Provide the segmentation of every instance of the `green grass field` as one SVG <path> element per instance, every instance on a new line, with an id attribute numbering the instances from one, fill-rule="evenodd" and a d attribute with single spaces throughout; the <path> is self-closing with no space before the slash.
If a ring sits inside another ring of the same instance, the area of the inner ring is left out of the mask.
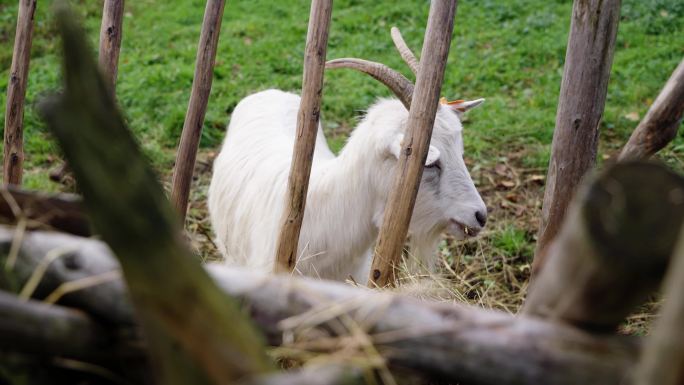
<path id="1" fill-rule="evenodd" d="M 486 104 L 469 115 L 465 123 L 466 159 L 492 211 L 490 229 L 477 241 L 455 245 L 447 240 L 444 250 L 447 261 L 462 268 L 455 279 L 467 298 L 486 305 L 508 308 L 520 301 L 491 293 L 499 292 L 514 295 L 523 291 L 540 209 L 539 199 L 549 154 L 570 19 L 571 1 L 549 0 L 485 0 L 460 2 L 443 92 L 449 99 L 486 97 Z M 196 47 L 205 3 L 199 0 L 127 1 L 117 94 L 130 126 L 161 175 L 168 179 L 184 117 L 192 79 Z M 309 0 L 268 1 L 256 0 L 227 2 L 212 90 L 201 146 L 204 153 L 219 147 L 231 112 L 240 99 L 253 92 L 271 87 L 297 91 L 300 87 Z M 672 0 L 624 0 L 605 113 L 601 128 L 601 158 L 611 156 L 624 143 L 684 54 L 684 2 Z M 410 74 L 393 47 L 389 34 L 390 26 L 399 26 L 410 46 L 419 53 L 429 1 L 336 0 L 328 49 L 328 58 L 355 56 L 382 62 Z M 57 163 L 60 154 L 33 108 L 40 96 L 59 87 L 59 44 L 51 29 L 49 2 L 39 2 L 25 119 L 26 161 L 26 187 L 45 190 L 57 190 L 65 188 L 48 181 L 46 172 Z M 376 98 L 389 96 L 387 89 L 365 76 L 348 70 L 326 73 L 323 118 L 329 143 L 337 151 L 362 113 Z M 16 15 L 16 0 L 1 0 L 0 9 L 0 107 L 4 110 Z M 91 42 L 97 42 L 102 1 L 74 1 L 84 18 Z M 682 134 L 660 156 L 678 170 L 684 169 L 684 142 Z M 201 179 L 195 199 L 202 200 L 205 179 Z M 483 301 L 488 292 L 493 301 Z"/>

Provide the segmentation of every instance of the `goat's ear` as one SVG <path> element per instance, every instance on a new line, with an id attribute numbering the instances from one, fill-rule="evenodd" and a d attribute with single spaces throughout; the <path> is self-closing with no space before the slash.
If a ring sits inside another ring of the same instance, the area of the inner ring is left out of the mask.
<path id="1" fill-rule="evenodd" d="M 482 98 L 481 99 L 471 100 L 472 101 L 459 100 L 443 103 L 450 107 L 454 111 L 460 114 L 462 114 L 482 104 L 486 100 Z"/>
<path id="2" fill-rule="evenodd" d="M 390 146 L 390 152 L 395 158 L 399 159 L 402 147 L 404 136 L 404 134 L 398 134 Z M 440 156 L 440 151 L 434 146 L 430 145 L 429 148 L 425 163 L 425 166 L 430 166 L 439 160 Z"/>

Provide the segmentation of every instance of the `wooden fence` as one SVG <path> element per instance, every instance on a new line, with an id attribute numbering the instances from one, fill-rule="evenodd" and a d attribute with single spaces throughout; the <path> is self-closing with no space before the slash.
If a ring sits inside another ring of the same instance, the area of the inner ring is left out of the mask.
<path id="1" fill-rule="evenodd" d="M 684 314 L 680 297 L 684 256 L 680 231 L 684 214 L 684 179 L 659 165 L 630 160 L 651 156 L 673 138 L 684 114 L 684 64 L 680 64 L 619 157 L 627 162 L 609 167 L 582 188 L 578 183 L 593 166 L 619 16 L 620 0 L 575 0 L 535 266 L 535 276 L 524 310 L 517 316 L 465 307 L 424 303 L 384 293 L 374 293 L 330 283 L 254 275 L 229 269 L 202 268 L 178 238 L 177 214 L 185 215 L 193 167 L 207 103 L 225 1 L 208 0 L 198 49 L 196 71 L 173 179 L 174 213 L 116 110 L 114 96 L 124 1 L 105 0 L 101 32 L 99 70 L 65 4 L 56 7 L 65 49 L 65 93 L 44 103 L 40 110 L 60 143 L 78 181 L 88 215 L 83 214 L 80 202 L 60 197 L 41 197 L 15 189 L 21 184 L 23 108 L 36 0 L 20 3 L 5 130 L 4 182 L 16 187 L 2 189 L 1 214 L 22 223 L 15 228 L 0 228 L 0 244 L 5 245 L 0 290 L 19 293 L 20 298 L 0 292 L 0 308 L 6 316 L 0 324 L 1 350 L 43 355 L 99 365 L 116 378 L 143 383 L 224 383 L 251 378 L 252 383 L 340 383 L 343 379 L 362 382 L 364 369 L 352 361 L 312 374 L 305 372 L 268 376 L 274 370 L 258 334 L 264 334 L 270 343 L 304 351 L 333 352 L 352 346 L 355 353 L 380 358 L 368 368 L 389 384 L 388 368 L 406 368 L 423 377 L 482 384 L 578 384 L 589 383 L 680 384 L 684 379 L 684 341 L 679 325 Z M 456 0 L 432 1 L 409 117 L 408 132 L 385 214 L 368 283 L 382 287 L 394 282 L 394 268 L 401 255 L 429 143 L 453 28 Z M 320 109 L 332 0 L 312 0 L 296 141 L 274 270 L 289 271 L 294 267 Z M 667 299 L 659 323 L 643 349 L 634 339 L 614 335 L 617 325 L 664 281 Z M 98 233 L 117 257 L 100 241 L 27 229 L 48 217 L 56 228 L 80 235 Z M 120 179 L 130 180 L 131 189 L 112 196 Z M 59 305 L 49 306 L 28 298 L 46 295 Z M 98 122 L 99 130 L 72 125 L 73 121 Z M 130 220 L 128 207 L 141 208 L 140 219 Z M 63 264 L 45 262 L 46 251 L 63 250 L 49 259 Z M 110 148 L 129 148 L 125 160 Z M 121 174 L 102 175 L 101 169 L 117 170 Z M 74 215 L 46 215 L 62 209 Z M 140 326 L 145 333 L 145 345 L 136 332 Z M 239 310 L 240 303 L 249 305 L 249 315 Z"/>

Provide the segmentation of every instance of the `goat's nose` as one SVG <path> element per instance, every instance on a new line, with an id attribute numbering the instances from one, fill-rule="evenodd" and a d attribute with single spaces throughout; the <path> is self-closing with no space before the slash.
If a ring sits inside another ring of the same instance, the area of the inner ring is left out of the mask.
<path id="1" fill-rule="evenodd" d="M 480 225 L 482 227 L 484 227 L 487 221 L 487 213 L 484 211 L 478 211 L 475 213 L 475 217 L 477 221 Z"/>

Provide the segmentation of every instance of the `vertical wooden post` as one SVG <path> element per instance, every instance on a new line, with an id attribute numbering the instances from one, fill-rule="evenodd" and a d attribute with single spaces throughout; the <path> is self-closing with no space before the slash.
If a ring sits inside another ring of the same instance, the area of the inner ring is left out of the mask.
<path id="1" fill-rule="evenodd" d="M 195 161 L 205 116 L 213 78 L 213 71 L 225 2 L 225 0 L 207 0 L 197 54 L 196 64 L 190 99 L 178 149 L 172 183 L 171 201 L 183 220 L 186 214 L 189 195 Z"/>
<path id="2" fill-rule="evenodd" d="M 100 33 L 99 48 L 99 66 L 105 79 L 108 84 L 113 95 L 115 95 L 116 83 L 118 72 L 118 65 L 120 49 L 122 38 L 122 29 L 125 0 L 105 0 L 103 10 Z M 61 182 L 69 171 L 68 163 L 64 162 L 49 173 L 50 179 L 57 182 Z"/>
<path id="3" fill-rule="evenodd" d="M 122 27 L 124 8 L 124 0 L 105 0 L 103 10 L 100 33 L 99 50 L 99 65 L 107 82 L 111 85 L 112 94 L 115 91 L 118 68 L 118 62 L 120 49 L 122 38 Z"/>
<path id="4" fill-rule="evenodd" d="M 684 384 L 684 327 L 684 300 L 681 295 L 684 291 L 684 231 L 680 231 L 678 244 L 674 251 L 672 264 L 663 285 L 664 290 L 665 302 L 660 313 L 660 317 L 656 322 L 654 331 L 646 341 L 639 364 L 635 372 L 633 385 L 679 385 Z"/>
<path id="5" fill-rule="evenodd" d="M 568 205 L 581 179 L 595 164 L 598 140 L 599 124 L 603 113 L 619 18 L 620 0 L 574 0 L 572 18 L 559 101 L 546 187 L 542 210 L 542 217 L 533 266 L 533 274 L 540 270 L 544 261 L 548 246 L 559 230 Z"/>
<path id="6" fill-rule="evenodd" d="M 618 160 L 649 158 L 675 138 L 684 114 L 684 60 L 682 60 L 673 73 L 643 119 L 632 134 L 628 142 L 623 148 L 619 156 Z"/>
<path id="7" fill-rule="evenodd" d="M 279 236 L 274 269 L 277 272 L 291 272 L 296 262 L 298 242 L 305 209 L 306 199 L 319 120 L 329 28 L 333 4 L 333 0 L 313 0 L 311 6 L 304 62 L 301 102 L 297 120 L 297 135 L 294 146 L 288 184 L 286 208 L 283 214 L 281 230 Z"/>
<path id="8" fill-rule="evenodd" d="M 34 16 L 37 0 L 19 0 L 19 6 L 10 78 L 8 85 L 4 132 L 4 151 L 3 176 L 5 184 L 21 185 L 22 178 L 24 154 L 23 147 L 23 114 L 29 68 Z"/>
<path id="9" fill-rule="evenodd" d="M 421 55 L 421 59 L 407 125 L 407 132 L 397 166 L 394 185 L 389 196 L 369 278 L 369 286 L 383 287 L 394 283 L 394 269 L 400 260 L 422 173 L 429 146 L 451 40 L 457 4 L 456 0 L 444 0 L 431 2 L 430 11 Z"/>

